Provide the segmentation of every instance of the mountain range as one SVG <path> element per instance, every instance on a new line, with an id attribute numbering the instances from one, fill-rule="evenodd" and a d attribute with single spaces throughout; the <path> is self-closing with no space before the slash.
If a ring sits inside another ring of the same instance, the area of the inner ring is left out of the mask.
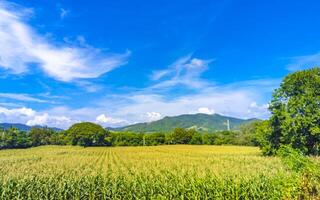
<path id="1" fill-rule="evenodd" d="M 45 128 L 42 126 L 29 126 L 24 124 L 18 123 L 0 123 L 0 129 L 4 129 L 6 130 L 13 127 L 14 128 L 16 128 L 22 131 L 29 131 L 34 127 L 41 128 Z M 56 131 L 60 131 L 63 129 L 52 127 L 47 127 L 50 128 Z"/>
<path id="2" fill-rule="evenodd" d="M 208 132 L 223 130 L 228 130 L 228 120 L 229 124 L 230 130 L 237 130 L 242 125 L 248 123 L 259 120 L 254 118 L 250 119 L 242 119 L 216 114 L 211 115 L 205 114 L 186 114 L 177 116 L 169 117 L 165 117 L 157 121 L 150 122 L 146 123 L 140 123 L 118 128 L 108 128 L 109 130 L 116 131 L 121 131 L 140 132 L 144 133 L 151 132 L 167 132 L 171 131 L 175 128 L 179 127 L 189 129 L 193 128 L 199 131 L 210 131 Z"/>
<path id="3" fill-rule="evenodd" d="M 230 130 L 236 130 L 240 128 L 240 126 L 258 120 L 254 118 L 250 119 L 243 119 L 215 114 L 211 115 L 205 114 L 186 114 L 182 115 L 169 117 L 165 117 L 159 120 L 151 122 L 139 123 L 122 127 L 116 128 L 111 128 L 109 127 L 105 129 L 116 131 L 120 131 L 139 132 L 143 133 L 160 132 L 169 132 L 178 127 L 183 128 L 189 129 L 193 128 L 201 132 L 211 132 L 223 130 L 228 130 L 228 120 L 229 124 Z M 18 123 L 0 123 L 0 129 L 8 129 L 12 127 L 16 128 L 23 131 L 30 131 L 32 127 L 44 128 L 41 126 L 29 126 L 24 124 Z M 60 131 L 64 129 L 52 127 L 47 127 L 56 131 Z"/>

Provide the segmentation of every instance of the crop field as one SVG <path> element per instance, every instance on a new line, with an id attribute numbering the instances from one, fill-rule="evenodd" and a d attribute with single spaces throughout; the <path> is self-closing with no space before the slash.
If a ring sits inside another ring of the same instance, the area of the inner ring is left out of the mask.
<path id="1" fill-rule="evenodd" d="M 277 157 L 262 157 L 258 148 L 252 147 L 222 146 L 206 146 L 174 145 L 172 146 L 137 147 L 95 147 L 89 148 L 62 146 L 46 146 L 28 149 L 0 151 L 0 199 L 293 199 L 298 198 L 299 186 L 299 178 L 295 173 L 287 169 Z"/>

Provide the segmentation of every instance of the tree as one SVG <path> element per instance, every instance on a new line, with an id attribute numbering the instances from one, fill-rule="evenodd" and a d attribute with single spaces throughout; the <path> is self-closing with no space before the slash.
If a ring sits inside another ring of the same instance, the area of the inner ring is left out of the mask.
<path id="1" fill-rule="evenodd" d="M 48 145 L 53 144 L 52 139 L 52 137 L 56 134 L 55 131 L 49 128 L 44 128 L 34 127 L 30 130 L 29 135 L 32 145 L 33 146 Z"/>
<path id="2" fill-rule="evenodd" d="M 172 142 L 175 144 L 189 144 L 193 136 L 196 132 L 194 129 L 187 130 L 182 128 L 175 128 L 172 135 Z"/>
<path id="3" fill-rule="evenodd" d="M 235 137 L 235 133 L 233 131 L 229 131 L 225 130 L 223 131 L 219 131 L 215 133 L 215 137 L 214 144 L 218 145 L 229 144 L 234 144 L 235 139 L 234 139 Z"/>
<path id="4" fill-rule="evenodd" d="M 318 67 L 312 69 L 300 71 L 290 74 L 286 77 L 285 77 L 280 86 L 273 94 L 273 98 L 269 108 L 272 115 L 270 119 L 271 131 L 270 135 L 266 135 L 266 143 L 264 147 L 268 146 L 265 153 L 268 154 L 272 154 L 279 149 L 281 145 L 289 145 L 301 151 L 306 154 L 313 155 L 319 155 L 320 141 L 320 68 Z"/>
<path id="5" fill-rule="evenodd" d="M 203 139 L 203 144 L 208 145 L 212 145 L 214 144 L 216 139 L 216 135 L 213 133 L 205 133 L 204 135 L 203 133 L 202 141 Z"/>
<path id="6" fill-rule="evenodd" d="M 26 148 L 31 146 L 31 144 L 26 132 L 20 131 L 18 129 L 14 128 L 9 128 L 8 130 L 4 130 L 0 131 L 0 149 L 22 148 Z"/>
<path id="7" fill-rule="evenodd" d="M 72 145 L 89 146 L 103 146 L 110 145 L 105 138 L 107 138 L 109 134 L 109 132 L 99 125 L 89 122 L 81 122 L 83 123 L 78 123 L 71 126 L 66 132 L 69 138 L 69 140 Z"/>
<path id="8" fill-rule="evenodd" d="M 200 133 L 196 132 L 192 135 L 191 141 L 188 143 L 198 145 L 204 144 L 203 143 L 202 135 Z"/>
<path id="9" fill-rule="evenodd" d="M 53 145 L 66 145 L 68 142 L 68 136 L 66 132 L 67 131 L 62 130 L 64 131 L 54 131 L 53 135 L 51 135 L 50 142 Z"/>
<path id="10" fill-rule="evenodd" d="M 255 141 L 260 147 L 264 155 L 271 155 L 276 153 L 274 149 L 272 149 L 271 142 L 270 143 L 272 132 L 272 130 L 271 125 L 269 120 L 266 120 L 262 121 L 258 121 L 253 123 L 253 127 L 252 132 L 253 132 L 255 137 Z"/>
<path id="11" fill-rule="evenodd" d="M 259 138 L 261 137 L 261 133 L 258 134 L 259 131 L 256 129 L 260 129 L 262 125 L 266 123 L 269 124 L 269 123 L 265 122 L 268 120 L 263 121 L 261 120 L 257 120 L 249 123 L 246 123 L 240 126 L 240 129 L 238 133 L 237 134 L 237 143 L 238 145 L 253 146 L 257 146 L 259 145 L 258 136 Z"/>
<path id="12" fill-rule="evenodd" d="M 145 134 L 144 136 L 145 140 L 145 144 L 148 145 L 157 145 L 164 144 L 165 142 L 165 134 L 163 133 L 151 133 L 149 134 Z"/>

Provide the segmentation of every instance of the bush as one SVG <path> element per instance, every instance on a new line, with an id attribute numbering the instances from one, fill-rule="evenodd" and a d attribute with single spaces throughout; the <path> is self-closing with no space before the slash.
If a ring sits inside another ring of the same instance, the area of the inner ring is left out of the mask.
<path id="1" fill-rule="evenodd" d="M 318 199 L 320 195 L 320 168 L 319 164 L 314 162 L 308 157 L 304 156 L 303 152 L 286 145 L 281 145 L 278 151 L 277 150 L 277 154 L 281 159 L 288 167 L 288 168 L 292 170 L 298 174 L 300 180 L 299 191 L 301 191 L 299 199 Z"/>

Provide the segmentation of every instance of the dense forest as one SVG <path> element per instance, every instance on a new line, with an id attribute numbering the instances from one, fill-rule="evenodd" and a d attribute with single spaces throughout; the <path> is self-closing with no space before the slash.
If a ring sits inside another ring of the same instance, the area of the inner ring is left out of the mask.
<path id="1" fill-rule="evenodd" d="M 94 146 L 145 146 L 171 144 L 195 144 L 199 145 L 203 144 L 208 145 L 257 145 L 256 135 L 254 130 L 262 123 L 257 121 L 250 124 L 243 125 L 239 131 L 222 131 L 201 133 L 193 129 L 176 128 L 172 132 L 164 133 L 145 133 L 123 132 L 116 132 L 107 130 L 96 124 L 88 122 L 86 122 L 75 124 L 66 131 L 58 131 L 48 128 L 35 127 L 28 131 L 21 131 L 15 128 L 0 131 L 0 149 L 23 148 L 33 147 L 43 145 L 65 145 Z"/>

